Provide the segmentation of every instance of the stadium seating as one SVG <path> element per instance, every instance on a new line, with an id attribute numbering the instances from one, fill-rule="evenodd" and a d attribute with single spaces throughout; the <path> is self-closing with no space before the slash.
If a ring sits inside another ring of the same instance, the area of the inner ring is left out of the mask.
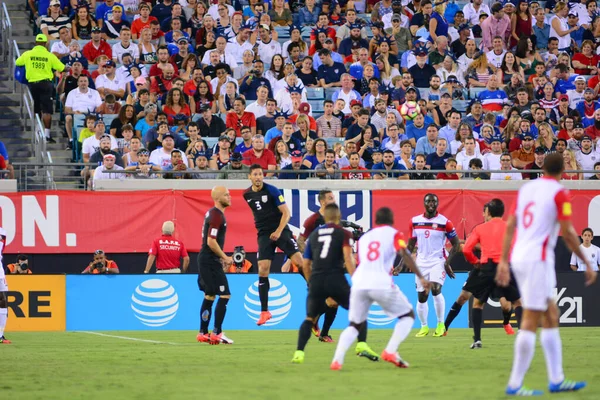
<path id="1" fill-rule="evenodd" d="M 311 87 L 307 87 L 306 90 L 307 99 L 310 100 L 324 100 L 325 98 L 325 94 L 324 89 L 320 87 L 316 88 Z"/>

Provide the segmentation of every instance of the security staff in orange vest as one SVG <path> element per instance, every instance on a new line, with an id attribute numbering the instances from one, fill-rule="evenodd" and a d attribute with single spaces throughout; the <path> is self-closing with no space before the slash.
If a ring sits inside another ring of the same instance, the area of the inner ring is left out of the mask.
<path id="1" fill-rule="evenodd" d="M 22 254 L 17 256 L 17 258 L 16 263 L 7 265 L 8 272 L 11 274 L 32 274 L 32 272 L 29 267 L 28 262 L 28 256 Z"/>

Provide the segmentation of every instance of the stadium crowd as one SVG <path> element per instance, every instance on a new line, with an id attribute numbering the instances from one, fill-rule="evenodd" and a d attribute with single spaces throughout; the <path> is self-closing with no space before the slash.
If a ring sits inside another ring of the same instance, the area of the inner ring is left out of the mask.
<path id="1" fill-rule="evenodd" d="M 198 0 L 28 0 L 50 50 L 67 66 L 56 85 L 71 149 L 76 140 L 76 159 L 101 165 L 96 171 L 83 171 L 84 179 L 124 179 L 125 176 L 104 171 L 126 169 L 134 172 L 128 178 L 245 178 L 249 164 L 260 164 L 265 170 L 285 170 L 267 176 L 280 179 L 536 179 L 540 174 L 545 155 L 554 152 L 563 154 L 569 170 L 598 170 L 598 174 L 566 172 L 563 178 L 572 179 L 600 179 L 600 155 L 596 147 L 600 135 L 600 20 L 596 0 L 569 3 L 507 0 L 504 3 L 473 0 L 469 3 L 432 3 L 430 0 L 250 0 L 248 5 L 220 0 L 210 5 Z M 540 173 L 518 173 L 518 170 L 540 170 Z"/>

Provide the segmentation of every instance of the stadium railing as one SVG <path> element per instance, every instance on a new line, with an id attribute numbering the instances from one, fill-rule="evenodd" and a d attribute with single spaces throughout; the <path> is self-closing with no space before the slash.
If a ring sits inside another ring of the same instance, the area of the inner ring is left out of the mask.
<path id="1" fill-rule="evenodd" d="M 1 39 L 0 44 L 2 53 L 2 60 L 5 61 L 11 60 L 10 55 L 11 48 L 12 30 L 12 25 L 9 14 L 7 8 L 6 3 L 2 3 L 1 14 Z M 11 64 L 9 62 L 9 71 L 13 73 Z"/>

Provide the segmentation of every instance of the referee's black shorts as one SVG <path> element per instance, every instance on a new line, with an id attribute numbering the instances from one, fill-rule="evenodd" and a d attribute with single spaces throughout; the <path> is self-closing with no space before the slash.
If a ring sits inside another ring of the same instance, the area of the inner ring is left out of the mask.
<path id="1" fill-rule="evenodd" d="M 276 248 L 278 248 L 289 258 L 299 251 L 298 245 L 290 229 L 287 226 L 282 232 L 278 240 L 273 242 L 270 238 L 270 234 L 258 234 L 258 250 L 257 257 L 258 261 L 263 260 L 273 260 Z"/>
<path id="2" fill-rule="evenodd" d="M 37 114 L 43 113 L 44 114 L 53 114 L 53 95 L 54 89 L 52 81 L 48 80 L 29 83 L 30 92 L 31 92 L 34 103 L 34 112 Z"/>
<path id="3" fill-rule="evenodd" d="M 495 278 L 498 264 L 490 260 L 486 263 L 481 265 L 480 269 L 473 269 L 469 274 L 468 278 L 463 287 L 463 290 L 472 293 L 473 296 L 484 303 L 491 297 L 496 298 L 505 297 L 508 301 L 513 302 L 519 299 L 520 295 L 515 282 L 514 277 L 511 276 L 511 281 L 508 287 L 500 287 L 496 285 Z"/>
<path id="4" fill-rule="evenodd" d="M 307 316 L 313 318 L 323 314 L 326 310 L 324 307 L 326 299 L 330 297 L 336 301 L 338 305 L 347 310 L 349 308 L 350 292 L 350 287 L 346 278 L 343 274 L 337 274 L 335 275 L 322 275 L 310 277 L 309 292 L 307 298 Z"/>
<path id="5" fill-rule="evenodd" d="M 230 295 L 230 291 L 227 278 L 220 261 L 214 259 L 198 256 L 198 285 L 200 290 L 204 292 L 208 296 L 217 296 Z"/>

